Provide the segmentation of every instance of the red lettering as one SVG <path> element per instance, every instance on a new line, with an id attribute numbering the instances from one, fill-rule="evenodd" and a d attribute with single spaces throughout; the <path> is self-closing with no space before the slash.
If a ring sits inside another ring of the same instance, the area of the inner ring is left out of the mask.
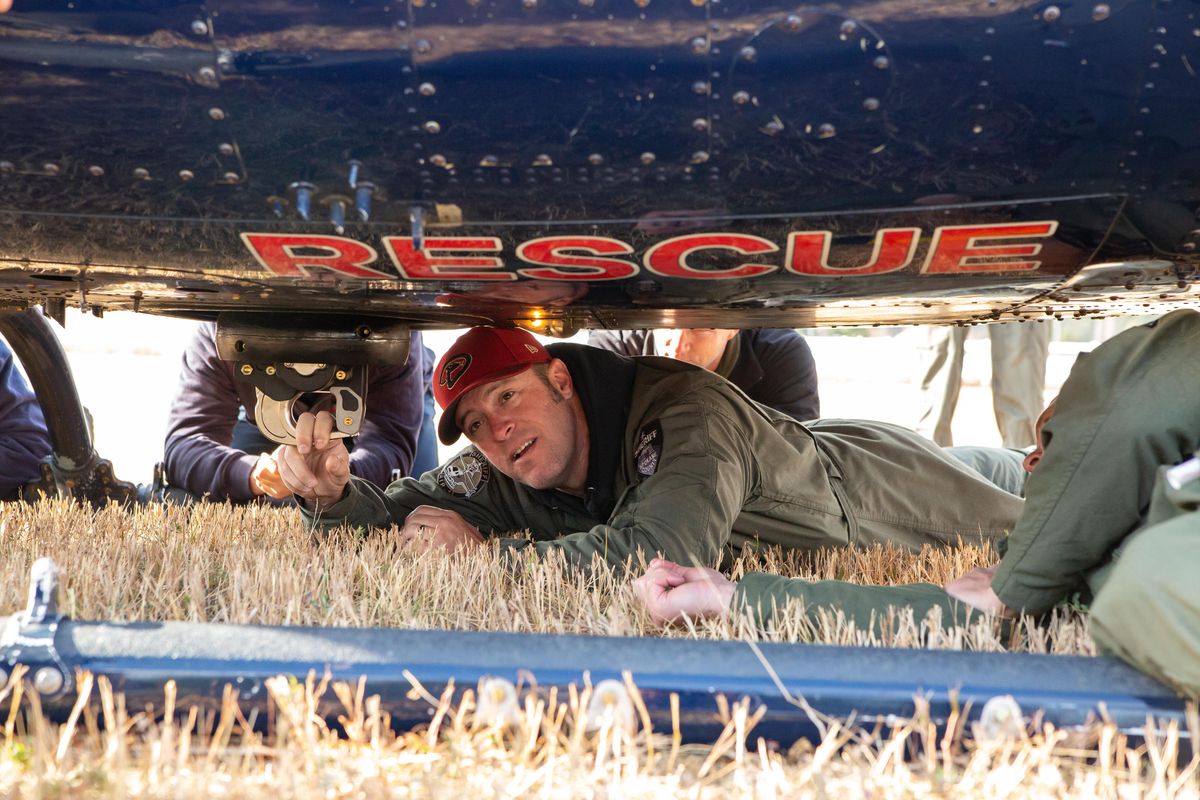
<path id="1" fill-rule="evenodd" d="M 503 269 L 504 265 L 500 258 L 492 256 L 438 256 L 433 254 L 440 252 L 499 252 L 502 248 L 500 240 L 494 237 L 427 237 L 421 250 L 414 249 L 412 237 L 383 237 L 384 247 L 402 276 L 414 280 L 468 280 L 509 281 L 516 280 L 517 276 L 510 272 L 480 271 Z"/>
<path id="2" fill-rule="evenodd" d="M 920 233 L 919 228 L 902 228 L 898 229 L 883 229 L 877 232 L 871 257 L 865 265 L 844 267 L 829 267 L 828 259 L 832 234 L 827 231 L 792 232 L 788 237 L 784 264 L 787 270 L 794 273 L 806 275 L 839 277 L 884 274 L 900 270 L 908 266 L 914 256 Z"/>
<path id="3" fill-rule="evenodd" d="M 596 257 L 595 256 L 632 253 L 633 249 L 629 244 L 611 238 L 588 236 L 557 236 L 536 239 L 521 244 L 516 251 L 517 258 L 527 263 L 548 267 L 547 269 L 518 269 L 519 273 L 531 278 L 550 280 L 610 281 L 632 277 L 640 271 L 636 264 L 621 259 Z M 561 252 L 566 250 L 583 251 L 587 256 L 574 255 Z"/>
<path id="4" fill-rule="evenodd" d="M 362 278 L 395 278 L 393 274 L 367 267 L 378 258 L 376 251 L 369 246 L 348 238 L 324 235 L 244 233 L 240 236 L 251 253 L 264 268 L 275 275 L 291 277 L 306 277 L 309 269 L 319 268 L 345 275 Z M 318 251 L 305 253 L 300 251 Z"/>
<path id="5" fill-rule="evenodd" d="M 1039 221 L 1037 222 L 1004 223 L 970 226 L 945 226 L 935 230 L 926 259 L 921 269 L 921 273 L 961 273 L 994 272 L 1037 269 L 1042 263 L 1038 260 L 997 260 L 1039 254 L 1042 244 L 1000 245 L 979 246 L 979 242 L 987 240 L 1051 236 L 1056 231 L 1057 221 Z"/>
<path id="6" fill-rule="evenodd" d="M 755 277 L 775 271 L 777 267 L 773 265 L 746 263 L 726 269 L 697 269 L 686 263 L 689 256 L 698 251 L 708 249 L 730 250 L 742 255 L 776 252 L 779 248 L 768 240 L 756 236 L 737 234 L 702 233 L 675 237 L 656 244 L 645 253 L 644 262 L 648 270 L 663 276 L 700 279 L 730 279 Z"/>

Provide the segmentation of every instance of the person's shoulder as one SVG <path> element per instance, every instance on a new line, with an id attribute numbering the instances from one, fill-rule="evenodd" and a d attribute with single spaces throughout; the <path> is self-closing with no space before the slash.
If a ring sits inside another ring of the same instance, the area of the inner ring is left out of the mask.
<path id="1" fill-rule="evenodd" d="M 794 329 L 789 328 L 785 329 L 763 328 L 746 330 L 742 333 L 750 342 L 759 347 L 782 346 L 782 345 L 805 346 L 804 338 Z"/>
<path id="2" fill-rule="evenodd" d="M 621 353 L 627 355 L 633 355 L 645 352 L 645 348 L 650 337 L 650 331 L 638 329 L 629 330 L 613 329 L 595 329 L 589 331 L 587 344 L 591 346 Z"/>

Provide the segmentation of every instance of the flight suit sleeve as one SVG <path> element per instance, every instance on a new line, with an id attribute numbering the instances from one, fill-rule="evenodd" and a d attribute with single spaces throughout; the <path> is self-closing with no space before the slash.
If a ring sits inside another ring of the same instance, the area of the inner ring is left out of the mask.
<path id="1" fill-rule="evenodd" d="M 1177 310 L 1151 326 L 1129 329 L 1078 360 L 1061 392 L 1054 415 L 1044 428 L 1045 454 L 1027 482 L 1025 506 L 993 578 L 992 588 L 1007 607 L 1038 615 L 1083 586 L 1087 573 L 1108 560 L 1113 549 L 1139 524 L 1149 505 L 1157 466 L 1181 461 L 1200 447 L 1200 362 L 1200 313 Z"/>
<path id="2" fill-rule="evenodd" d="M 839 614 L 862 630 L 869 630 L 882 637 L 892 632 L 892 609 L 903 612 L 911 608 L 915 621 L 921 622 L 935 609 L 940 610 L 939 621 L 945 630 L 983 617 L 968 605 L 953 600 L 939 585 L 920 583 L 890 586 L 868 586 L 839 581 L 809 581 L 763 573 L 749 573 L 738 583 L 731 606 L 731 613 L 735 615 L 749 613 L 761 627 L 768 627 L 777 615 L 790 605 L 799 604 L 811 625 L 820 626 L 825 620 L 834 621 Z"/>
<path id="3" fill-rule="evenodd" d="M 372 369 L 369 374 L 366 413 L 360 433 L 349 456 L 352 473 L 384 488 L 390 483 L 393 469 L 399 469 L 404 476 L 411 472 L 418 434 L 422 423 L 424 386 L 423 377 L 424 349 L 419 333 L 413 333 L 409 361 L 402 367 L 392 366 Z"/>
<path id="4" fill-rule="evenodd" d="M 586 569 L 595 553 L 615 567 L 641 552 L 648 559 L 658 554 L 679 563 L 709 565 L 717 563 L 730 536 L 733 524 L 756 483 L 757 466 L 747 437 L 726 410 L 714 403 L 681 401 L 672 405 L 642 430 L 656 435 L 661 446 L 651 472 L 649 456 L 644 456 L 641 481 L 627 488 L 607 523 L 549 541 L 507 542 L 510 546 L 536 548 L 540 555 L 554 549 L 561 550 L 569 563 Z M 626 457 L 637 459 L 636 450 Z"/>
<path id="5" fill-rule="evenodd" d="M 171 484 L 197 496 L 208 494 L 214 499 L 244 502 L 254 497 L 249 485 L 249 476 L 258 457 L 230 447 L 233 431 L 237 420 L 240 402 L 231 367 L 221 360 L 216 351 L 214 323 L 202 323 L 183 355 L 179 387 L 169 412 L 165 448 L 165 463 L 168 480 Z"/>
<path id="6" fill-rule="evenodd" d="M 418 506 L 429 505 L 457 512 L 485 536 L 506 535 L 526 527 L 508 516 L 505 509 L 513 503 L 505 501 L 503 487 L 492 484 L 484 487 L 479 493 L 469 496 L 449 490 L 438 482 L 446 464 L 418 478 L 406 477 L 394 482 L 384 490 L 364 479 L 352 476 L 342 499 L 333 505 L 314 513 L 298 501 L 302 516 L 309 528 L 323 530 L 344 526 L 367 529 L 382 528 L 403 524 L 407 516 Z M 449 463 L 462 458 L 462 453 Z"/>
<path id="7" fill-rule="evenodd" d="M 0 342 L 0 497 L 10 496 L 22 485 L 38 478 L 40 461 L 51 452 L 51 446 L 43 414 L 34 394 L 16 367 L 11 352 Z"/>
<path id="8" fill-rule="evenodd" d="M 817 368 L 810 347 L 803 337 L 791 330 L 761 331 L 755 342 L 756 355 L 763 371 L 763 379 L 755 389 L 755 399 L 800 421 L 814 420 L 820 417 Z"/>

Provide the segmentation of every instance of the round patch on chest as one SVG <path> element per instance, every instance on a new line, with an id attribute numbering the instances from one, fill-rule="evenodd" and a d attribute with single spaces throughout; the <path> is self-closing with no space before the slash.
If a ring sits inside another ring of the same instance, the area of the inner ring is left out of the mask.
<path id="1" fill-rule="evenodd" d="M 469 498 L 480 491 L 490 479 L 491 466 L 478 450 L 471 449 L 461 453 L 445 464 L 438 473 L 437 482 L 441 488 L 456 495 Z"/>

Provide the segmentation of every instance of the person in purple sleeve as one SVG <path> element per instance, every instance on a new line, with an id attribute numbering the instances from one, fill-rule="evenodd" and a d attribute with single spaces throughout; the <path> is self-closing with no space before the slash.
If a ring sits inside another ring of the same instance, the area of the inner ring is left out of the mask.
<path id="1" fill-rule="evenodd" d="M 280 479 L 273 455 L 276 444 L 261 434 L 254 420 L 255 392 L 252 383 L 236 378 L 233 364 L 218 358 L 215 323 L 201 323 L 183 358 L 179 389 L 170 411 L 165 447 L 165 467 L 168 484 L 191 496 L 242 503 L 261 497 L 277 502 L 291 500 L 292 495 Z M 346 440 L 352 473 L 384 488 L 394 475 L 410 475 L 423 413 L 424 348 L 419 333 L 413 332 L 408 364 L 401 366 L 373 367 L 369 373 L 366 415 L 359 436 Z M 303 397 L 297 404 L 297 413 L 307 408 Z"/>
<path id="2" fill-rule="evenodd" d="M 38 466 L 42 459 L 51 454 L 52 448 L 43 414 L 33 392 L 16 366 L 11 349 L 0 339 L 0 500 L 16 499 L 21 486 L 38 478 L 39 472 Z"/>

